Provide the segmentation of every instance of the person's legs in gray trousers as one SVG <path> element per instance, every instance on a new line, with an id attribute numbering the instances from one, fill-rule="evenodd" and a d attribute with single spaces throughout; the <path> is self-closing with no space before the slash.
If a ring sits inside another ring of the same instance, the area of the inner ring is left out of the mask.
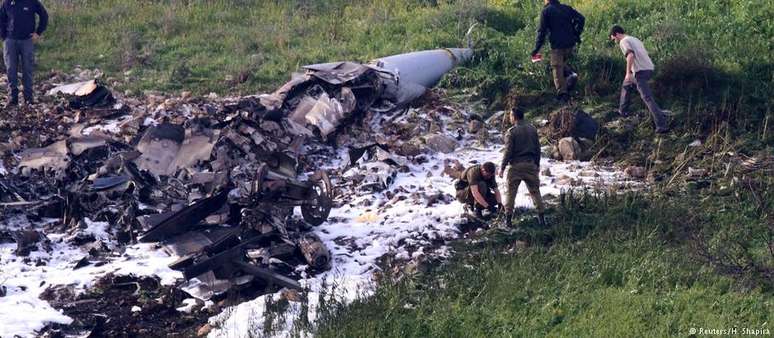
<path id="1" fill-rule="evenodd" d="M 636 84 L 634 81 L 630 81 L 624 80 L 621 86 L 620 96 L 619 101 L 619 114 L 625 117 L 629 115 L 629 111 L 628 111 L 631 99 L 631 92 L 636 90 Z"/>
<path id="2" fill-rule="evenodd" d="M 35 62 L 35 58 L 34 51 L 35 47 L 32 39 L 20 40 L 6 39 L 4 43 L 3 53 L 4 61 L 6 65 L 9 90 L 9 99 L 12 103 L 18 101 L 18 72 L 19 60 L 21 58 L 23 94 L 26 102 L 31 103 L 33 99 L 33 77 Z"/>
<path id="3" fill-rule="evenodd" d="M 630 94 L 636 89 L 639 93 L 646 106 L 651 113 L 657 129 L 666 129 L 666 119 L 662 110 L 656 103 L 651 90 L 648 84 L 649 79 L 652 77 L 653 71 L 651 70 L 644 71 L 640 71 L 635 74 L 633 81 L 624 81 L 622 84 L 619 103 L 619 113 L 623 116 L 628 116 L 628 109 L 630 101 Z"/>
<path id="4" fill-rule="evenodd" d="M 18 102 L 18 64 L 19 56 L 16 42 L 17 41 L 9 38 L 4 41 L 3 55 L 6 68 L 9 94 L 9 102 Z"/>
<path id="5" fill-rule="evenodd" d="M 35 45 L 31 38 L 24 40 L 19 40 L 18 45 L 21 51 L 22 67 L 22 73 L 23 95 L 26 103 L 29 104 L 33 102 L 33 76 L 35 64 Z"/>

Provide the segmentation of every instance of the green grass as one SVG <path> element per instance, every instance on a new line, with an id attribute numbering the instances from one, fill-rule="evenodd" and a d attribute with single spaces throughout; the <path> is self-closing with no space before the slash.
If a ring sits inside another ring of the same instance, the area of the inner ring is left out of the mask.
<path id="1" fill-rule="evenodd" d="M 468 24 L 464 4 L 441 8 L 425 7 L 412 1 L 325 1 L 144 1 L 132 2 L 110 0 L 106 1 L 53 1 L 48 4 L 52 17 L 52 23 L 41 46 L 41 68 L 70 69 L 76 64 L 88 68 L 98 67 L 120 80 L 125 71 L 133 71 L 125 86 L 136 89 L 175 90 L 185 89 L 200 93 L 211 91 L 223 93 L 250 92 L 270 90 L 288 79 L 291 72 L 306 64 L 344 59 L 364 61 L 380 56 L 421 49 L 460 45 Z M 248 79 L 242 83 L 227 82 L 226 77 L 238 78 L 245 73 Z"/>
<path id="2" fill-rule="evenodd" d="M 478 245 L 467 242 L 457 245 L 455 258 L 427 274 L 409 276 L 398 282 L 382 284 L 373 297 L 359 300 L 339 311 L 324 317 L 318 335 L 325 337 L 507 337 L 513 336 L 612 337 L 647 337 L 688 336 L 690 328 L 733 328 L 770 329 L 774 313 L 774 286 L 768 278 L 749 271 L 736 275 L 723 273 L 714 265 L 703 260 L 695 245 L 697 233 L 720 235 L 720 230 L 742 222 L 756 234 L 766 234 L 766 214 L 740 207 L 706 212 L 723 205 L 729 205 L 730 199 L 707 202 L 706 198 L 692 197 L 669 198 L 654 202 L 649 195 L 630 194 L 623 196 L 566 196 L 565 201 L 551 218 L 551 228 L 537 229 L 531 221 L 523 222 L 524 230 L 513 235 L 491 232 Z M 774 256 L 765 251 L 766 240 L 754 237 L 745 240 L 756 264 L 774 270 Z M 514 253 L 511 249 L 515 240 L 525 241 L 529 247 Z M 774 205 L 772 194 L 768 194 L 768 206 Z M 727 240 L 723 248 L 733 247 L 732 240 Z M 696 217 L 697 211 L 707 214 Z"/>
<path id="3" fill-rule="evenodd" d="M 129 88 L 175 91 L 185 89 L 200 93 L 212 91 L 223 93 L 250 92 L 272 89 L 289 78 L 289 73 L 305 64 L 343 59 L 365 61 L 376 57 L 422 49 L 462 46 L 464 33 L 472 22 L 481 22 L 476 37 L 479 42 L 477 62 L 469 68 L 458 71 L 445 85 L 452 88 L 468 88 L 493 101 L 513 87 L 548 90 L 550 83 L 543 67 L 529 64 L 527 55 L 532 47 L 541 0 L 465 0 L 453 1 L 411 0 L 379 1 L 375 0 L 285 1 L 232 0 L 194 1 L 117 1 L 56 0 L 47 2 L 51 17 L 51 25 L 40 48 L 41 69 L 70 70 L 76 65 L 88 68 L 99 67 Z M 583 91 L 589 94 L 609 94 L 616 90 L 624 62 L 619 52 L 607 39 L 607 32 L 612 23 L 619 23 L 645 41 L 657 65 L 661 66 L 672 58 L 697 50 L 709 65 L 724 73 L 744 76 L 740 90 L 750 96 L 771 94 L 771 37 L 774 31 L 771 19 L 774 9 L 764 1 L 714 1 L 596 0 L 592 1 L 568 1 L 587 16 L 588 22 L 578 60 L 579 69 L 584 76 Z M 245 82 L 227 81 L 227 76 L 236 79 L 247 74 Z M 721 91 L 735 87 L 726 85 Z M 124 71 L 133 72 L 125 78 Z"/>

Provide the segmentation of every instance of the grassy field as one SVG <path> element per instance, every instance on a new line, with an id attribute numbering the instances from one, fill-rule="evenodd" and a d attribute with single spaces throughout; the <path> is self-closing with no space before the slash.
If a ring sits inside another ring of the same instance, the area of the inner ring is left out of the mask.
<path id="1" fill-rule="evenodd" d="M 541 230 L 527 221 L 524 230 L 515 234 L 489 233 L 482 245 L 460 244 L 454 259 L 426 273 L 381 286 L 373 298 L 333 307 L 321 323 L 321 336 L 381 337 L 390 336 L 687 336 L 691 328 L 773 328 L 774 294 L 771 284 L 774 192 L 770 175 L 722 176 L 728 154 L 770 154 L 774 143 L 772 120 L 774 8 L 768 0 L 669 1 L 649 0 L 567 0 L 587 17 L 587 26 L 575 65 L 581 76 L 578 94 L 585 108 L 602 121 L 609 121 L 625 66 L 620 50 L 606 38 L 610 26 L 616 22 L 644 41 L 657 67 L 654 90 L 660 104 L 674 111 L 672 135 L 656 140 L 647 121 L 624 135 L 603 134 L 595 147 L 618 161 L 647 166 L 665 178 L 652 193 L 611 197 L 571 196 L 551 214 L 551 228 Z M 49 70 L 69 72 L 75 67 L 102 69 L 117 90 L 241 94 L 273 90 L 304 64 L 338 60 L 366 61 L 372 58 L 423 49 L 463 46 L 464 32 L 477 21 L 475 61 L 450 73 L 440 86 L 469 100 L 483 100 L 490 109 L 499 109 L 508 93 L 530 100 L 553 92 L 546 66 L 528 62 L 542 0 L 326 0 L 210 0 L 120 1 L 46 0 L 52 22 L 39 48 L 39 78 Z M 688 166 L 706 167 L 714 174 L 708 186 L 671 179 Z M 527 105 L 530 116 L 543 115 L 549 105 Z M 515 254 L 510 251 L 516 239 L 528 244 Z M 696 139 L 703 140 L 702 148 L 686 147 Z"/>
<path id="2" fill-rule="evenodd" d="M 512 88 L 545 89 L 550 86 L 544 67 L 529 64 L 527 55 L 532 48 L 536 23 L 542 0 L 461 0 L 457 1 L 415 0 L 337 0 L 317 1 L 307 0 L 117 1 L 56 0 L 46 2 L 51 14 L 51 25 L 40 48 L 40 69 L 70 70 L 77 65 L 87 68 L 100 68 L 130 89 L 191 90 L 195 92 L 246 93 L 272 89 L 289 78 L 289 73 L 304 64 L 337 60 L 365 61 L 376 57 L 422 49 L 462 46 L 465 31 L 474 22 L 482 23 L 476 34 L 478 58 L 474 64 L 455 73 L 445 85 L 450 88 L 470 89 L 492 100 Z M 587 28 L 577 62 L 583 81 L 583 90 L 588 96 L 614 93 L 622 74 L 623 60 L 619 52 L 607 39 L 607 32 L 613 23 L 619 23 L 645 41 L 660 69 L 689 58 L 684 67 L 700 68 L 698 75 L 679 67 L 680 74 L 668 74 L 688 83 L 664 83 L 662 92 L 683 88 L 686 84 L 704 88 L 707 81 L 730 81 L 743 74 L 740 91 L 760 99 L 771 93 L 771 37 L 774 31 L 771 20 L 774 10 L 765 0 L 725 1 L 586 0 L 568 2 L 587 15 Z M 711 88 L 719 94 L 736 87 L 725 84 L 720 88 Z"/>
<path id="3" fill-rule="evenodd" d="M 212 91 L 223 93 L 252 92 L 271 89 L 287 80 L 291 72 L 306 64 L 339 60 L 366 61 L 375 57 L 415 50 L 447 46 L 460 46 L 471 15 L 468 10 L 474 3 L 429 8 L 412 1 L 250 1 L 246 0 L 222 1 L 68 1 L 48 1 L 52 19 L 51 27 L 41 47 L 41 68 L 69 69 L 76 65 L 88 68 L 98 67 L 119 79 L 126 71 L 132 72 L 126 87 L 138 89 L 189 90 L 200 93 Z"/>
<path id="4" fill-rule="evenodd" d="M 604 337 L 650 337 L 689 336 L 691 328 L 719 329 L 728 328 L 771 329 L 774 318 L 774 285 L 771 278 L 774 267 L 774 253 L 768 252 L 774 244 L 771 234 L 771 215 L 754 207 L 726 207 L 739 199 L 707 193 L 700 196 L 684 196 L 679 199 L 652 200 L 650 196 L 635 194 L 614 196 L 584 195 L 568 196 L 551 217 L 551 228 L 541 229 L 531 219 L 522 223 L 522 229 L 514 235 L 491 230 L 476 245 L 466 241 L 457 245 L 455 258 L 438 266 L 431 266 L 428 274 L 410 275 L 397 282 L 382 284 L 374 297 L 358 301 L 326 315 L 319 332 L 321 337 Z M 752 192 L 741 192 L 741 203 L 754 205 Z M 774 194 L 768 192 L 766 208 L 774 207 Z M 759 268 L 768 269 L 767 276 Z"/>

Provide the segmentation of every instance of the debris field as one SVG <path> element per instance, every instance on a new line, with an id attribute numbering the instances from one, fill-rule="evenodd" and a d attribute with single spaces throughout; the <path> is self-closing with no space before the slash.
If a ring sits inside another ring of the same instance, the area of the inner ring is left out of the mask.
<path id="1" fill-rule="evenodd" d="M 73 75 L 53 74 L 35 88 L 46 95 L 37 104 L 2 113 L 0 133 L 0 259 L 4 270 L 0 285 L 0 304 L 23 306 L 39 315 L 6 327 L 0 335 L 29 334 L 45 328 L 46 333 L 88 332 L 111 335 L 127 325 L 161 310 L 191 313 L 178 328 L 175 323 L 161 325 L 172 333 L 189 334 L 209 317 L 190 310 L 239 305 L 240 299 L 289 290 L 316 288 L 340 271 L 357 275 L 347 287 L 358 287 L 380 268 L 373 263 L 387 253 L 407 261 L 425 256 L 425 245 L 444 255 L 444 241 L 457 237 L 461 208 L 453 199 L 451 167 L 490 160 L 499 161 L 500 131 L 485 126 L 495 124 L 496 117 L 486 119 L 429 91 L 449 70 L 472 56 L 470 49 L 442 49 L 385 57 L 366 64 L 344 62 L 310 65 L 273 93 L 240 97 L 195 97 L 183 91 L 178 97 L 149 92 L 141 99 L 113 93 L 96 72 L 88 71 Z M 557 195 L 560 188 L 586 184 L 606 184 L 620 179 L 611 167 L 583 178 L 589 164 L 545 161 L 554 171 L 546 193 Z M 128 300 L 117 306 L 102 298 L 113 293 Z M 209 321 L 227 326 L 239 317 L 221 317 Z M 158 301 L 152 305 L 139 295 L 150 291 Z M 30 279 L 39 278 L 41 284 L 28 286 Z M 141 324 L 129 333 L 143 334 Z M 529 206 L 524 194 L 517 204 Z M 4 271 L 26 272 L 14 277 Z M 389 238 L 383 246 L 374 239 Z M 84 290 L 97 287 L 102 293 Z"/>

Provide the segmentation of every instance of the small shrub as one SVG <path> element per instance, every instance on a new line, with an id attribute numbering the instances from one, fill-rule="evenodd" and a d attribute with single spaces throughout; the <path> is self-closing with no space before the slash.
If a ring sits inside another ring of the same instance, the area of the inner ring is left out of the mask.
<path id="1" fill-rule="evenodd" d="M 625 60 L 621 57 L 612 57 L 605 55 L 593 54 L 583 56 L 576 61 L 578 68 L 582 70 L 579 73 L 580 82 L 585 96 L 602 96 L 615 95 L 619 92 L 621 83 L 625 69 Z"/>

